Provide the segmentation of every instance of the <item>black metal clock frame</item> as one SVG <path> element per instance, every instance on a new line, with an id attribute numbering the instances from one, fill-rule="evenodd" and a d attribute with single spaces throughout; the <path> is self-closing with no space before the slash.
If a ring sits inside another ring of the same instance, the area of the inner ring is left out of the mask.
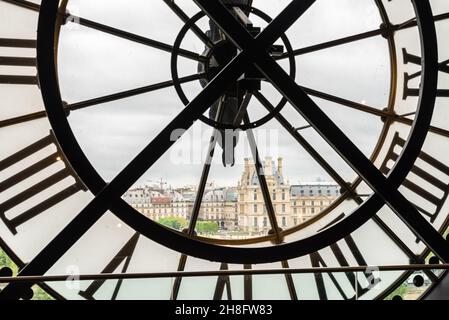
<path id="1" fill-rule="evenodd" d="M 442 261 L 449 262 L 449 245 L 443 238 L 397 190 L 411 169 L 420 152 L 430 125 L 437 90 L 438 62 L 435 27 L 429 2 L 413 0 L 421 36 L 423 67 L 419 106 L 411 134 L 400 158 L 387 178 L 381 173 L 319 108 L 280 66 L 272 59 L 267 50 L 315 1 L 293 0 L 281 14 L 255 39 L 241 26 L 219 1 L 195 0 L 202 9 L 240 49 L 241 53 L 211 81 L 208 85 L 114 180 L 107 184 L 95 170 L 82 151 L 69 126 L 59 90 L 55 60 L 55 31 L 58 14 L 58 0 L 50 0 L 42 2 L 38 32 L 38 65 L 41 88 L 48 116 L 62 149 L 73 167 L 83 181 L 97 197 L 70 223 L 20 272 L 20 276 L 45 274 L 51 267 L 108 209 L 137 231 L 155 241 L 179 252 L 209 260 L 243 264 L 264 263 L 285 260 L 317 251 L 345 237 L 373 217 L 382 206 L 387 204 Z M 226 84 L 236 80 L 253 62 L 260 71 L 296 109 L 348 163 L 375 192 L 350 216 L 316 235 L 291 243 L 262 248 L 241 248 L 218 246 L 170 230 L 144 217 L 124 202 L 120 197 L 174 142 L 169 139 L 174 129 L 188 129 L 226 89 Z M 30 284 L 15 283 L 7 286 L 1 293 L 1 297 L 17 298 Z"/>

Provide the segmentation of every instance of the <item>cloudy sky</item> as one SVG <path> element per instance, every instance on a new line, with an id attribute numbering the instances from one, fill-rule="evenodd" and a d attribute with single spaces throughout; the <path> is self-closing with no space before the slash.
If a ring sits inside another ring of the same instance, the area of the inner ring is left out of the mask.
<path id="1" fill-rule="evenodd" d="M 84 27 L 70 24 L 62 29 L 59 55 L 59 72 L 61 89 L 64 100 L 71 103 L 164 81 L 171 80 L 169 53 L 135 43 Z M 170 122 L 185 107 L 172 87 L 162 90 L 92 107 L 74 112 L 69 117 L 73 129 L 88 157 L 105 179 L 110 180 Z M 386 106 L 389 92 L 389 59 L 387 43 L 381 36 L 296 57 L 297 82 L 301 85 L 381 109 Z M 71 0 L 68 10 L 73 14 L 172 45 L 183 24 L 170 10 L 163 1 L 134 0 L 132 6 L 125 0 Z M 287 33 L 294 49 L 300 48 L 378 28 L 381 22 L 377 8 L 372 0 L 319 0 Z M 163 179 L 173 186 L 198 183 L 203 161 L 212 129 L 198 121 L 186 135 L 149 170 L 139 183 Z M 276 121 L 276 119 L 255 130 L 261 156 L 284 157 L 284 173 L 291 183 L 320 179 L 331 180 L 326 174 Z M 323 100 L 314 99 L 366 155 L 370 155 L 383 125 L 379 118 Z M 232 168 L 224 168 L 221 162 L 221 150 L 217 152 L 209 179 L 223 185 L 236 185 L 242 171 L 243 158 L 251 156 L 245 133 L 242 132 L 237 150 L 237 164 Z M 300 131 L 346 179 L 350 180 L 355 174 L 318 135 L 312 128 Z M 273 17 L 290 1 L 284 0 L 269 1 L 255 0 L 254 5 Z M 281 113 L 297 128 L 308 123 L 288 104 Z M 180 77 L 196 74 L 197 63 L 182 57 L 179 61 Z M 204 45 L 192 34 L 188 35 L 181 46 L 198 54 L 204 50 Z M 262 92 L 274 105 L 281 96 L 268 84 L 264 84 Z M 190 100 L 202 89 L 197 81 L 183 86 Z M 249 110 L 252 120 L 264 115 L 264 110 L 256 101 L 252 101 Z M 177 1 L 190 16 L 200 10 L 190 1 Z M 206 18 L 198 23 L 205 31 L 208 23 Z M 254 24 L 265 27 L 260 19 L 253 18 Z M 281 62 L 282 66 L 288 71 L 288 64 Z"/>

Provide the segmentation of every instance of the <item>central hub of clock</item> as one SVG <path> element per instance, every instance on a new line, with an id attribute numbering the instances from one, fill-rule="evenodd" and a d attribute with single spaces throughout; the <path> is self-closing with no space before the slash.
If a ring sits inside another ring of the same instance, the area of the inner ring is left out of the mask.
<path id="1" fill-rule="evenodd" d="M 249 118 L 248 110 L 256 92 L 263 96 L 262 81 L 266 81 L 266 77 L 255 66 L 249 63 L 243 71 L 241 76 L 233 82 L 229 82 L 226 89 L 211 106 L 207 113 L 200 116 L 201 121 L 219 130 L 223 137 L 228 130 L 235 135 L 237 129 L 244 130 L 253 129 L 259 127 L 273 119 L 286 104 L 287 100 L 282 97 L 278 103 L 271 105 L 270 101 L 266 106 L 267 112 L 264 116 L 254 119 Z M 171 64 L 171 70 L 174 87 L 183 104 L 187 106 L 190 102 L 181 84 L 186 80 L 179 78 L 178 58 L 181 54 L 182 44 L 188 32 L 192 31 L 204 45 L 204 50 L 195 58 L 199 84 L 204 88 L 239 54 L 240 50 L 221 28 L 212 20 L 208 20 L 208 28 L 202 30 L 196 25 L 200 19 L 208 19 L 205 13 L 199 12 L 187 21 L 180 31 L 174 43 Z M 250 18 L 255 17 L 268 25 L 273 19 L 260 10 L 251 6 L 251 0 L 222 0 L 228 9 L 254 39 L 262 32 L 262 27 L 254 25 Z M 280 39 L 283 44 L 273 45 L 266 51 L 273 57 L 285 56 L 289 63 L 289 74 L 294 80 L 296 73 L 295 58 L 291 44 L 286 35 L 282 35 Z M 232 150 L 237 142 L 227 143 L 219 140 L 219 144 L 227 150 Z M 224 164 L 233 164 L 231 155 Z"/>
<path id="2" fill-rule="evenodd" d="M 199 63 L 198 71 L 205 74 L 205 78 L 200 81 L 203 87 L 210 81 L 217 76 L 220 72 L 238 53 L 236 46 L 230 41 L 226 39 L 222 39 L 215 42 L 211 48 L 207 48 L 203 55 L 205 61 Z M 209 111 L 209 119 L 227 125 L 236 127 L 241 123 L 241 119 L 237 120 L 239 112 L 240 103 L 248 89 L 239 86 L 239 80 L 230 85 L 223 97 L 218 101 L 212 105 Z M 223 150 L 222 158 L 224 166 L 230 165 L 234 165 L 234 149 L 238 141 L 238 136 L 234 134 L 233 130 L 220 130 L 220 136 L 217 142 Z M 221 38 L 217 31 L 212 27 L 208 33 L 212 39 L 217 38 Z"/>
<path id="3" fill-rule="evenodd" d="M 217 43 L 210 49 L 206 50 L 206 54 L 205 56 L 206 60 L 205 63 L 200 63 L 199 69 L 206 74 L 206 79 L 209 81 L 213 79 L 237 54 L 237 50 L 235 46 L 230 41 L 226 40 L 222 40 Z"/>
<path id="4" fill-rule="evenodd" d="M 226 126 L 232 130 L 220 130 L 220 135 L 218 142 L 223 151 L 222 159 L 225 166 L 229 165 L 234 166 L 234 150 L 238 142 L 238 135 L 234 130 L 239 128 L 242 123 L 249 123 L 247 110 L 249 102 L 244 98 L 250 96 L 255 92 L 261 90 L 261 82 L 264 78 L 261 72 L 254 66 L 249 66 L 238 80 L 230 84 L 223 96 L 212 105 L 209 110 L 209 119 Z M 211 19 L 209 22 L 210 29 L 206 32 L 207 37 L 211 40 L 211 44 L 206 45 L 205 51 L 202 54 L 203 59 L 198 63 L 198 72 L 204 74 L 204 78 L 200 80 L 201 85 L 204 87 L 213 79 L 238 55 L 239 51 L 235 44 L 226 36 Z M 262 28 L 254 27 L 248 16 L 250 9 L 246 6 L 236 6 L 229 8 L 235 16 L 245 28 L 249 34 L 256 38 L 260 33 Z M 273 46 L 270 53 L 278 52 L 283 50 L 282 46 Z"/>

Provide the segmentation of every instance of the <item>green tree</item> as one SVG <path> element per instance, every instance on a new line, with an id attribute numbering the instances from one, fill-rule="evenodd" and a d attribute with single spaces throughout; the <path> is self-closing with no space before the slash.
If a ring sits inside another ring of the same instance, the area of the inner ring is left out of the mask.
<path id="1" fill-rule="evenodd" d="M 186 219 L 181 217 L 165 217 L 167 218 L 162 218 L 157 221 L 159 223 L 167 227 L 180 231 L 186 227 L 187 227 L 188 223 Z"/>
<path id="2" fill-rule="evenodd" d="M 217 233 L 219 228 L 218 224 L 216 222 L 206 221 L 199 221 L 197 224 L 196 228 L 197 232 L 201 233 L 212 234 Z"/>

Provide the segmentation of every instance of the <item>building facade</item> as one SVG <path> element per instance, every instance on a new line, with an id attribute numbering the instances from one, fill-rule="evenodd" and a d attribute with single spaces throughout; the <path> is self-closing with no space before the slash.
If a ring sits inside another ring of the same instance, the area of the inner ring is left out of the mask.
<path id="1" fill-rule="evenodd" d="M 236 231 L 250 233 L 267 234 L 272 229 L 254 162 L 245 158 L 244 169 L 237 187 L 218 187 L 212 184 L 208 184 L 200 209 L 198 220 L 203 221 L 216 222 L 220 231 Z M 332 203 L 340 194 L 340 189 L 338 185 L 327 182 L 314 182 L 291 185 L 284 176 L 283 169 L 283 159 L 279 158 L 275 160 L 271 157 L 266 157 L 263 162 L 263 168 L 261 172 L 265 178 L 270 193 L 270 197 L 276 216 L 278 227 L 282 229 L 287 229 L 303 223 L 320 213 Z M 180 188 L 163 190 L 153 187 L 140 187 L 129 190 L 123 197 L 131 206 L 149 218 L 156 221 L 163 218 L 178 217 L 190 220 L 197 192 L 195 186 L 188 186 Z"/>
<path id="2" fill-rule="evenodd" d="M 270 157 L 266 157 L 263 163 L 263 171 L 270 193 L 270 198 L 276 215 L 278 227 L 282 229 L 290 228 L 302 223 L 317 215 L 330 205 L 340 194 L 340 189 L 338 185 L 327 182 L 319 182 L 303 183 L 295 185 L 290 185 L 289 181 L 284 177 L 283 168 L 283 158 L 278 158 L 276 162 Z M 249 232 L 259 232 L 266 233 L 271 230 L 271 226 L 255 166 L 252 160 L 246 158 L 244 169 L 238 187 L 239 228 Z"/>
<path id="3" fill-rule="evenodd" d="M 265 202 L 260 185 L 254 162 L 249 159 L 245 159 L 244 170 L 238 184 L 238 188 L 239 227 L 245 231 L 252 232 L 270 231 L 271 227 L 266 208 Z M 287 228 L 291 223 L 292 215 L 290 203 L 290 187 L 288 182 L 284 178 L 282 170 L 282 158 L 277 159 L 277 165 L 271 157 L 266 157 L 263 163 L 263 169 L 261 173 L 265 177 L 270 194 L 271 201 L 276 214 L 278 226 L 282 228 Z"/>

